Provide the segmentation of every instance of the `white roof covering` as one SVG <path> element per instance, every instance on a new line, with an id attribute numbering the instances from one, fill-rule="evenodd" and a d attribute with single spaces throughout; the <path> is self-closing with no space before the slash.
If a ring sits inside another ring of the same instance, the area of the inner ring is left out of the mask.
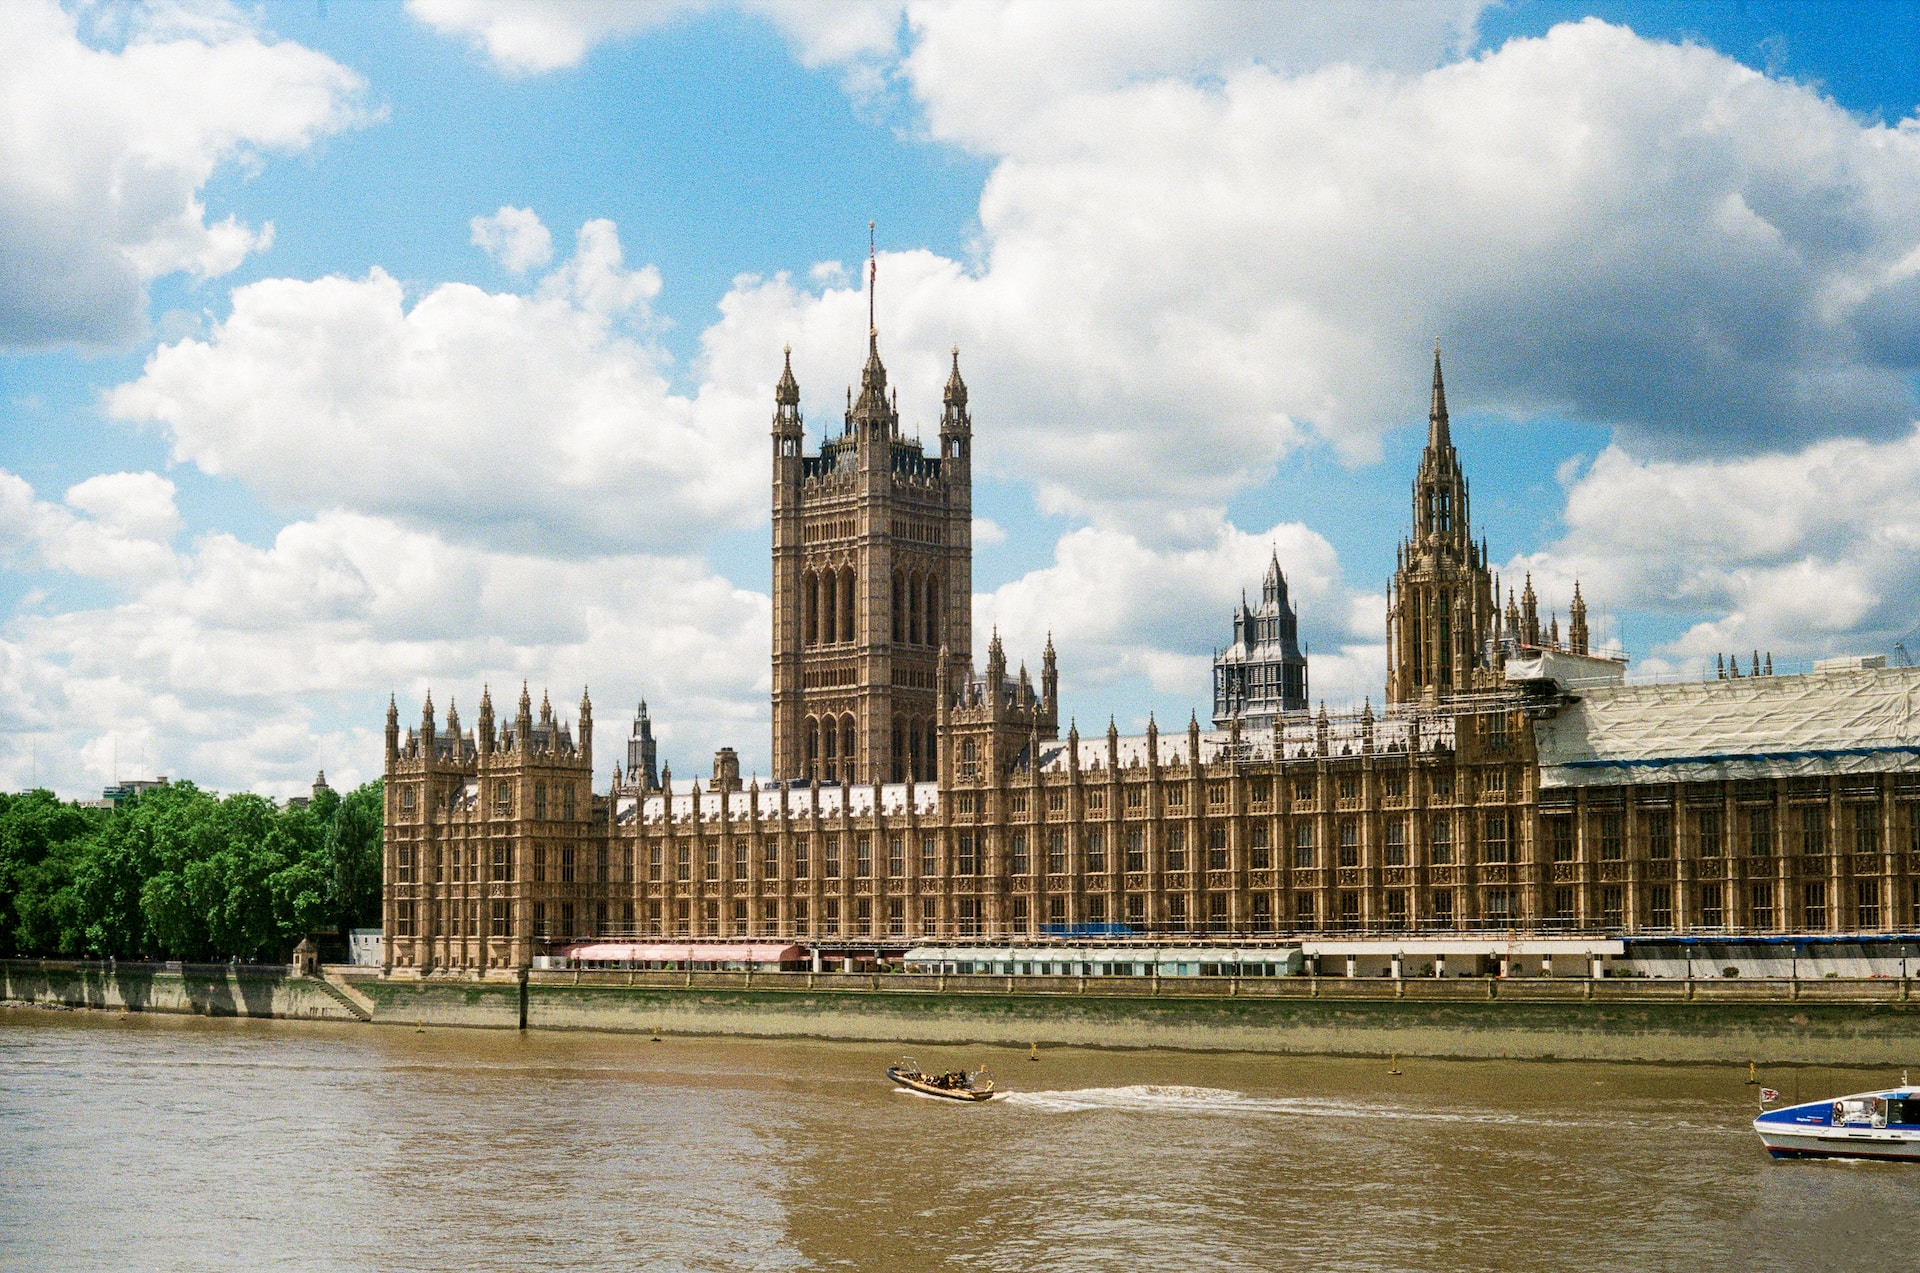
<path id="1" fill-rule="evenodd" d="M 1920 667 L 1792 676 L 1759 677 L 1676 684 L 1584 688 L 1577 702 L 1537 724 L 1542 787 L 1570 787 L 1920 770 Z"/>
<path id="2" fill-rule="evenodd" d="M 1453 747 L 1456 722 L 1449 716 L 1384 713 L 1368 724 L 1359 713 L 1345 713 L 1325 718 L 1325 756 L 1362 755 L 1371 728 L 1373 752 L 1413 750 L 1416 738 L 1419 751 Z M 1303 711 L 1276 717 L 1271 728 L 1243 729 L 1237 755 L 1242 760 L 1296 759 L 1324 754 L 1318 749 L 1322 719 Z M 1145 766 L 1148 754 L 1146 736 L 1121 736 L 1116 743 L 1117 767 L 1122 770 Z M 1185 766 L 1189 740 L 1185 729 L 1158 736 L 1161 766 Z M 1079 763 L 1083 770 L 1105 769 L 1108 741 L 1098 734 L 1079 739 Z M 1209 730 L 1200 735 L 1200 753 L 1203 764 L 1222 759 L 1233 749 L 1229 731 Z M 1068 744 L 1064 741 L 1042 743 L 1040 757 L 1042 772 L 1065 772 L 1069 767 Z"/>
<path id="3" fill-rule="evenodd" d="M 791 818 L 811 818 L 817 798 L 820 817 L 839 817 L 844 809 L 854 817 L 871 816 L 877 799 L 883 815 L 905 816 L 910 800 L 918 816 L 932 816 L 938 809 L 938 788 L 932 781 L 913 784 L 888 784 L 880 786 L 821 786 L 817 792 L 805 787 L 783 789 L 774 787 L 725 793 L 727 820 L 746 822 L 757 799 L 760 818 L 778 820 L 783 795 Z M 645 824 L 659 824 L 670 810 L 673 822 L 685 822 L 697 816 L 702 823 L 720 823 L 722 811 L 722 793 L 702 792 L 696 812 L 694 795 L 653 793 L 637 800 L 631 795 L 620 798 L 617 818 L 629 824 L 637 814 Z"/>

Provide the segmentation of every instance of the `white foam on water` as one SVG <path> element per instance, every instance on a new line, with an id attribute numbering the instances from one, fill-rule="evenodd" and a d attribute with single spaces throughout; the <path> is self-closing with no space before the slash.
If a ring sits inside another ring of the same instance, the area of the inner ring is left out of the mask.
<path id="1" fill-rule="evenodd" d="M 1101 1110 L 1247 1115 L 1252 1114 L 1348 1114 L 1364 1112 L 1358 1108 L 1296 1098 L 1261 1098 L 1230 1090 L 1182 1085 L 1157 1085 L 1149 1084 L 1050 1091 L 1010 1091 L 1000 1095 L 1001 1102 L 1044 1112 L 1061 1113 Z"/>
<path id="2" fill-rule="evenodd" d="M 1044 1113 L 1076 1113 L 1102 1111 L 1226 1115 L 1241 1118 L 1342 1118 L 1365 1117 L 1407 1121 L 1558 1126 L 1585 1125 L 1582 1121 L 1499 1112 L 1402 1106 L 1389 1103 L 1367 1104 L 1307 1097 L 1258 1097 L 1237 1091 L 1194 1086 L 1149 1084 L 1048 1091 L 1008 1091 L 997 1096 L 998 1103 Z"/>

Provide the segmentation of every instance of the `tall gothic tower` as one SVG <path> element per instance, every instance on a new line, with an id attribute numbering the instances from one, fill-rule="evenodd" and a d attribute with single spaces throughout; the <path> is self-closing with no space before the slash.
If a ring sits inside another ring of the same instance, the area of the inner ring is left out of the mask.
<path id="1" fill-rule="evenodd" d="M 1492 682 L 1492 640 L 1497 634 L 1499 616 L 1484 544 L 1475 544 L 1470 527 L 1468 486 L 1451 440 L 1439 350 L 1436 342 L 1428 440 L 1413 485 L 1413 534 L 1401 544 L 1388 607 L 1388 702 L 1436 701 Z"/>
<path id="2" fill-rule="evenodd" d="M 788 360 L 776 390 L 773 426 L 773 763 L 776 778 L 861 783 L 931 779 L 935 776 L 939 655 L 944 646 L 963 667 L 970 660 L 971 554 L 970 418 L 956 350 L 945 392 L 937 457 L 900 433 L 897 397 L 890 399 L 870 311 L 870 345 L 857 400 L 850 399 L 841 435 L 824 441 L 817 456 L 804 455 L 799 390 Z"/>

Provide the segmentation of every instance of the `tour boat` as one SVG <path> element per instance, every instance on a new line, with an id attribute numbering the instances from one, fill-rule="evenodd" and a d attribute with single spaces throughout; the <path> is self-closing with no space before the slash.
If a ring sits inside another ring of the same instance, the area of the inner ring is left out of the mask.
<path id="1" fill-rule="evenodd" d="M 1770 1155 L 1776 1158 L 1866 1158 L 1920 1162 L 1920 1089 L 1907 1085 L 1903 1077 L 1902 1087 L 1799 1104 L 1760 1113 L 1753 1125 Z M 1762 1089 L 1762 1101 L 1778 1098 L 1771 1089 Z"/>
<path id="2" fill-rule="evenodd" d="M 912 1058 L 904 1058 L 886 1070 L 889 1078 L 902 1087 L 931 1096 L 954 1100 L 975 1102 L 989 1100 L 995 1095 L 993 1079 L 984 1068 L 967 1071 L 948 1071 L 935 1075 L 925 1074 Z"/>

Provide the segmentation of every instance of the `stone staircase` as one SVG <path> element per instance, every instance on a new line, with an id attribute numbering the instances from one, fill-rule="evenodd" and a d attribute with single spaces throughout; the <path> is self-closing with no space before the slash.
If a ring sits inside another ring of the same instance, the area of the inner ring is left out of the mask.
<path id="1" fill-rule="evenodd" d="M 364 1022 L 372 1022 L 374 1013 L 371 1001 L 329 976 L 323 975 L 308 978 L 314 985 L 339 1003 L 342 1008 L 357 1020 Z"/>

